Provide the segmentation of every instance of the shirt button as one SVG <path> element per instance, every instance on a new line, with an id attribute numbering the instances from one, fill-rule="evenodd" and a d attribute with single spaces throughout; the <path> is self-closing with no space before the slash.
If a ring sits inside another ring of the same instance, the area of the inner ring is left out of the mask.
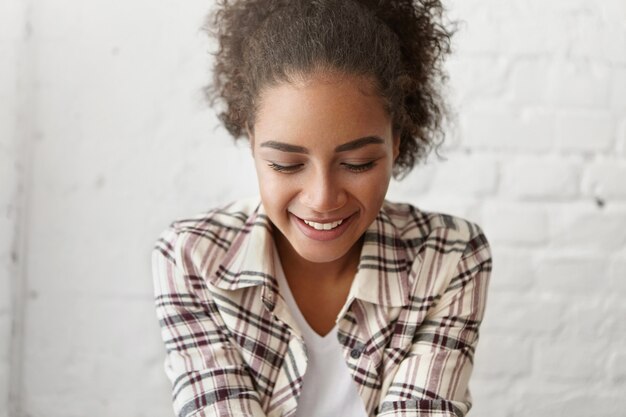
<path id="1" fill-rule="evenodd" d="M 362 352 L 362 350 L 357 348 L 355 348 L 351 350 L 350 356 L 354 359 L 355 359 L 359 358 Z"/>

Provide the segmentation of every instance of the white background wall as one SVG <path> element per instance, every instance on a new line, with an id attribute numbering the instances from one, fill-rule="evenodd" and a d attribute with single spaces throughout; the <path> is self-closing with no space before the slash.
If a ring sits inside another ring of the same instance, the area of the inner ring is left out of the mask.
<path id="1" fill-rule="evenodd" d="M 256 192 L 254 172 L 244 144 L 235 146 L 202 101 L 200 89 L 209 78 L 209 43 L 199 29 L 208 6 L 206 1 L 3 0 L 0 4 L 0 417 L 172 416 L 169 386 L 161 367 L 164 355 L 153 305 L 149 255 L 156 236 L 172 219 L 205 210 L 219 203 Z M 433 158 L 391 189 L 389 199 L 409 201 L 423 208 L 464 216 L 483 225 L 495 253 L 492 286 L 472 383 L 475 405 L 470 414 L 478 417 L 535 416 L 619 416 L 626 410 L 626 160 L 626 3 L 622 0 L 457 0 L 449 3 L 452 17 L 464 20 L 455 42 L 455 56 L 450 61 L 450 99 L 459 116 L 456 128 L 450 130 L 445 162 Z"/>

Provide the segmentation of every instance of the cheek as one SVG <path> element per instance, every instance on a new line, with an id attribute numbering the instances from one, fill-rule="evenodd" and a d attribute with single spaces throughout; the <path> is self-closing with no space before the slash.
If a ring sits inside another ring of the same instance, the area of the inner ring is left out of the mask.
<path id="1" fill-rule="evenodd" d="M 280 178 L 280 176 L 268 171 L 265 166 L 257 166 L 257 176 L 260 195 L 264 205 L 268 211 L 283 210 L 291 199 L 293 187 L 288 180 Z"/>
<path id="2" fill-rule="evenodd" d="M 352 190 L 364 199 L 373 200 L 381 200 L 385 197 L 391 177 L 391 171 L 390 167 L 384 166 L 380 166 L 366 175 L 356 175 L 352 182 Z"/>
<path id="3" fill-rule="evenodd" d="M 350 187 L 346 189 L 354 202 L 360 205 L 367 213 L 371 213 L 369 216 L 373 215 L 379 211 L 384 201 L 387 192 L 388 182 L 384 176 L 362 176 L 357 180 L 352 181 Z"/>

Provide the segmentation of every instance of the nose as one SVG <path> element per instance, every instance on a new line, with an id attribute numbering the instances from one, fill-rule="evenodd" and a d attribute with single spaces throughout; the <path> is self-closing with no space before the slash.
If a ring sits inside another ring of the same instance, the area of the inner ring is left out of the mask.
<path id="1" fill-rule="evenodd" d="M 331 173 L 321 169 L 317 169 L 309 175 L 303 185 L 301 202 L 309 209 L 318 213 L 328 213 L 339 209 L 345 205 L 347 201 L 347 194 L 345 189 L 338 178 L 336 178 Z"/>

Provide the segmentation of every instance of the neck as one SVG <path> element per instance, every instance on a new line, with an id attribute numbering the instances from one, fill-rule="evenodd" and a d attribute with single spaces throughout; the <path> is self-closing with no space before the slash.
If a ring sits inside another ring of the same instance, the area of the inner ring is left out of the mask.
<path id="1" fill-rule="evenodd" d="M 359 239 L 345 255 L 337 259 L 330 262 L 319 263 L 310 261 L 299 255 L 284 236 L 274 228 L 274 236 L 283 269 L 287 277 L 291 279 L 299 278 L 306 279 L 312 277 L 319 283 L 325 283 L 332 284 L 347 279 L 351 280 L 355 276 L 358 266 L 362 244 L 362 239 Z"/>

